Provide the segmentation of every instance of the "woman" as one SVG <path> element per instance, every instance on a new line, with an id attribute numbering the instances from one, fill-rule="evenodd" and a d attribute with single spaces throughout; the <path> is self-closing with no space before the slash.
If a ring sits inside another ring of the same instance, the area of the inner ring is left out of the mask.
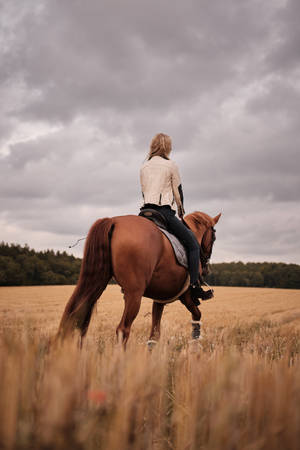
<path id="1" fill-rule="evenodd" d="M 192 298 L 204 298 L 206 293 L 202 289 L 199 284 L 199 266 L 200 248 L 197 240 L 192 231 L 190 230 L 175 216 L 177 207 L 179 217 L 182 218 L 185 213 L 183 203 L 183 192 L 179 172 L 177 166 L 169 157 L 172 147 L 171 139 L 167 134 L 159 133 L 151 140 L 150 151 L 147 160 L 143 165 L 140 172 L 140 178 L 144 204 L 141 210 L 147 208 L 151 208 L 159 211 L 166 219 L 169 231 L 175 235 L 184 244 L 187 251 Z"/>

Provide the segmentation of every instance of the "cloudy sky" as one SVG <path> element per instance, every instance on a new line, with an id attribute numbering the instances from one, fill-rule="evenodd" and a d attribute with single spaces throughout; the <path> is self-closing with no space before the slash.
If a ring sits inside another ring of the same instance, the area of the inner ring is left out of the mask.
<path id="1" fill-rule="evenodd" d="M 202 210 L 213 216 L 222 212 L 212 261 L 279 261 L 300 263 L 300 210 L 299 206 L 300 128 L 300 0 L 125 0 L 0 0 L 0 239 L 8 242 L 27 243 L 35 249 L 53 248 L 62 251 L 87 232 L 92 223 L 100 217 L 137 213 L 140 205 L 139 169 L 145 158 L 152 135 L 163 131 L 173 138 L 173 158 L 179 166 L 183 183 L 186 211 Z M 81 242 L 72 253 L 82 256 L 83 246 Z"/>

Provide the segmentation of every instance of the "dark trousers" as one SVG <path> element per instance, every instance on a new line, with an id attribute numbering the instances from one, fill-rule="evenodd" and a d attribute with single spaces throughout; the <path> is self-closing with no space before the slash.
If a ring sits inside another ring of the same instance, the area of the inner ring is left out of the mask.
<path id="1" fill-rule="evenodd" d="M 188 268 L 190 276 L 190 282 L 192 285 L 196 283 L 198 279 L 199 273 L 199 268 L 200 248 L 197 240 L 193 232 L 186 227 L 175 215 L 175 211 L 168 206 L 162 206 L 151 204 L 147 204 L 142 208 L 151 208 L 155 209 L 161 213 L 165 217 L 168 226 L 168 230 L 178 238 L 182 242 L 185 247 L 187 252 L 188 262 Z"/>

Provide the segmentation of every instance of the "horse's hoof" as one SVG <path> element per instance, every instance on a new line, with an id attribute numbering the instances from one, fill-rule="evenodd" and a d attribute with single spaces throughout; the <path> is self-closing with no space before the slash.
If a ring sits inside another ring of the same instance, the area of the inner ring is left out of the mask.
<path id="1" fill-rule="evenodd" d="M 194 342 L 199 342 L 203 340 L 205 338 L 201 335 L 197 336 L 196 334 L 196 336 L 192 334 L 192 336 L 189 342 L 189 343 Z"/>
<path id="2" fill-rule="evenodd" d="M 149 340 L 148 339 L 147 344 L 149 350 L 154 350 L 152 349 L 156 346 L 157 342 L 158 341 L 153 340 Z"/>
<path id="3" fill-rule="evenodd" d="M 192 340 L 195 340 L 200 339 L 201 335 L 201 321 L 196 321 L 192 320 L 192 335 L 191 333 Z"/>

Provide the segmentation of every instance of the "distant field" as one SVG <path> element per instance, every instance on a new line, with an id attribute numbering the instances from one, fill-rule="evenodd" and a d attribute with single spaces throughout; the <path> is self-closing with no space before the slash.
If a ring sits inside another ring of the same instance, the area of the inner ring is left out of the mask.
<path id="1" fill-rule="evenodd" d="M 258 288 L 215 287 L 215 299 L 202 303 L 203 337 L 201 343 L 190 343 L 190 313 L 178 302 L 167 305 L 162 320 L 162 340 L 151 353 L 145 345 L 150 331 L 152 301 L 143 298 L 141 310 L 133 326 L 126 353 L 116 342 L 115 331 L 123 311 L 123 301 L 119 286 L 112 285 L 107 288 L 97 305 L 84 346 L 80 351 L 76 339 L 57 346 L 53 345 L 52 338 L 56 331 L 65 305 L 75 287 L 69 286 L 1 287 L 0 295 L 0 448 L 9 449 L 87 449 L 144 450 L 248 449 L 298 449 L 300 437 L 300 291 Z"/>
<path id="2" fill-rule="evenodd" d="M 239 322 L 251 322 L 259 320 L 268 320 L 280 324 L 288 324 L 296 328 L 300 328 L 300 290 L 291 290 L 260 288 L 215 287 L 215 298 L 206 302 L 202 302 L 201 309 L 204 326 L 211 327 L 218 327 Z M 21 324 L 27 321 L 42 328 L 44 332 L 51 333 L 56 331 L 64 308 L 74 288 L 73 286 L 34 286 L 32 287 L 0 287 L 0 313 L 2 317 L 2 327 L 6 323 Z M 88 335 L 101 328 L 101 333 L 114 335 L 117 324 L 121 317 L 123 309 L 123 299 L 119 286 L 109 285 L 97 304 Z M 183 332 L 186 327 L 190 331 L 189 326 L 190 314 L 179 301 L 168 305 L 165 309 L 162 322 L 175 329 L 179 325 Z M 133 325 L 132 333 L 145 331 L 146 340 L 151 319 L 150 315 L 153 301 L 145 298 L 142 302 L 142 306 L 138 316 Z"/>

